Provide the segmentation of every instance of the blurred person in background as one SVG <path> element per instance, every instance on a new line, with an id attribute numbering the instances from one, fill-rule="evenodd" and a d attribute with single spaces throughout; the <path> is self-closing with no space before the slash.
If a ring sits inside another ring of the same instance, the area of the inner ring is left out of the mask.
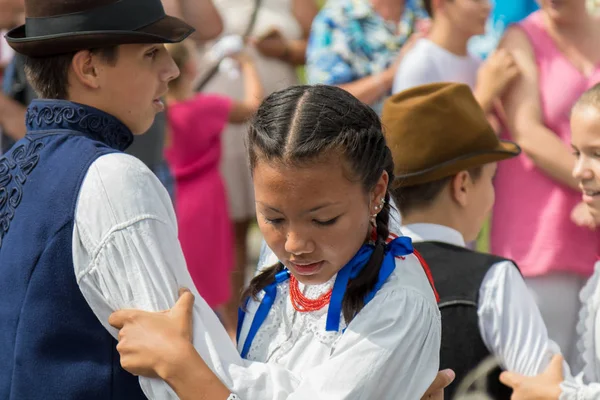
<path id="1" fill-rule="evenodd" d="M 396 93 L 420 85 L 439 82 L 451 82 L 467 84 L 473 91 L 479 104 L 486 114 L 495 131 L 499 131 L 500 127 L 497 118 L 493 115 L 494 107 L 500 96 L 514 79 L 518 76 L 519 71 L 511 55 L 505 50 L 496 51 L 484 62 L 477 56 L 469 52 L 468 43 L 471 38 L 485 32 L 485 24 L 491 10 L 491 3 L 487 0 L 478 1 L 466 0 L 424 0 L 425 9 L 432 18 L 432 23 L 428 36 L 417 41 L 412 49 L 407 52 L 396 73 L 393 90 Z"/>
<path id="2" fill-rule="evenodd" d="M 580 307 L 579 293 L 586 279 L 591 275 L 598 248 L 598 234 L 592 230 L 596 224 L 589 211 L 582 203 L 578 182 L 572 175 L 576 160 L 570 148 L 571 136 L 569 117 L 574 104 L 584 91 L 600 81 L 600 25 L 586 10 L 585 0 L 559 1 L 541 0 L 541 9 L 507 30 L 500 47 L 511 52 L 521 73 L 505 94 L 502 102 L 506 116 L 506 126 L 503 137 L 516 141 L 522 147 L 523 155 L 500 164 L 496 175 L 497 198 L 492 220 L 491 243 L 492 252 L 514 260 L 518 263 L 529 287 L 537 301 L 552 339 L 558 343 L 570 365 L 576 370 L 575 341 L 577 315 Z"/>
<path id="3" fill-rule="evenodd" d="M 266 95 L 299 83 L 297 67 L 304 64 L 307 42 L 312 22 L 318 11 L 315 0 L 212 0 L 223 20 L 223 37 L 232 35 L 244 37 L 248 50 L 248 54 L 254 59 Z M 229 213 L 233 224 L 235 255 L 235 267 L 232 277 L 231 300 L 227 308 L 226 320 L 236 321 L 240 296 L 246 281 L 246 272 L 248 264 L 248 235 L 250 226 L 255 219 L 255 209 L 254 194 L 243 137 L 247 127 L 239 124 L 228 124 L 222 136 L 222 148 L 221 171 L 225 181 L 229 204 Z M 200 90 L 223 95 L 239 101 L 245 98 L 244 85 L 240 80 L 240 74 L 232 74 L 226 70 L 218 69 Z M 192 25 L 196 24 L 192 21 L 188 21 Z"/>
<path id="4" fill-rule="evenodd" d="M 198 93 L 194 91 L 198 75 L 195 46 L 188 40 L 181 43 L 168 45 L 167 49 L 180 70 L 180 76 L 170 82 L 167 100 L 169 133 L 165 155 L 175 179 L 177 196 L 175 206 L 178 225 L 178 235 L 190 274 L 199 292 L 211 308 L 218 311 L 231 337 L 235 338 L 236 320 L 228 321 L 221 308 L 228 302 L 231 296 L 230 277 L 233 266 L 233 239 L 224 184 L 219 169 L 222 135 L 227 124 L 240 124 L 246 122 L 257 110 L 263 97 L 263 88 L 253 59 L 243 53 L 236 55 L 242 66 L 242 76 L 246 96 L 240 101 L 221 95 Z"/>
<path id="5" fill-rule="evenodd" d="M 152 126 L 146 134 L 136 137 L 132 145 L 127 149 L 127 153 L 136 157 L 145 163 L 157 176 L 167 189 L 173 201 L 175 201 L 175 193 L 173 177 L 163 157 L 163 151 L 165 146 L 167 123 L 165 113 L 160 113 L 156 118 Z M 214 38 L 221 33 L 223 26 L 222 21 L 211 0 L 161 0 L 166 13 L 181 18 L 185 14 L 185 20 L 197 29 L 192 35 L 192 39 L 201 43 Z"/>
<path id="6" fill-rule="evenodd" d="M 485 34 L 472 38 L 469 43 L 469 50 L 473 53 L 484 59 L 495 50 L 506 29 L 511 25 L 519 22 L 535 11 L 539 9 L 539 3 L 535 0 L 494 0 L 493 3 L 492 11 L 487 21 Z"/>
<path id="7" fill-rule="evenodd" d="M 395 73 L 405 53 L 419 36 L 409 40 L 414 33 L 426 31 L 429 20 L 420 0 L 330 0 L 316 17 L 312 27 L 307 53 L 307 76 L 309 83 L 336 85 L 348 91 L 360 100 L 370 105 L 380 114 L 383 99 L 390 95 Z"/>
<path id="8" fill-rule="evenodd" d="M 3 32 L 0 58 L 2 62 L 2 87 L 0 93 L 0 155 L 26 134 L 24 121 L 26 106 L 36 96 L 32 88 L 27 85 L 21 57 L 16 57 L 6 44 Z M 0 0 L 0 31 L 7 31 L 25 22 L 24 0 Z"/>

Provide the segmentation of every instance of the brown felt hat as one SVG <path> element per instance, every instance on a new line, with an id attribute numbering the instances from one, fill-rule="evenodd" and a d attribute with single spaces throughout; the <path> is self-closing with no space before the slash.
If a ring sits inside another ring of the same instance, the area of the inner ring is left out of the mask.
<path id="1" fill-rule="evenodd" d="M 393 156 L 395 167 L 394 173 L 396 177 L 393 188 L 417 185 L 438 180 L 456 174 L 461 171 L 517 156 L 521 150 L 514 142 L 499 140 L 468 85 L 452 83 L 434 83 L 409 89 L 392 96 L 384 104 L 382 119 L 386 139 Z"/>
<path id="2" fill-rule="evenodd" d="M 109 47 L 123 44 L 168 43 L 180 42 L 192 33 L 194 29 L 179 19 L 166 15 L 161 0 L 25 0 L 26 23 L 8 32 L 6 38 L 9 44 L 16 52 L 33 57 L 43 57 L 102 47 Z"/>

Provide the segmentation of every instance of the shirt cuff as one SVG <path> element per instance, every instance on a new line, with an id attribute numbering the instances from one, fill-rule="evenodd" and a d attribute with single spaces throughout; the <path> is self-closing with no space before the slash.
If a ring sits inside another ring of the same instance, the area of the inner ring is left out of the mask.
<path id="1" fill-rule="evenodd" d="M 558 400 L 591 400 L 595 397 L 588 397 L 586 394 L 587 391 L 585 386 L 577 382 L 570 381 L 566 380 L 568 381 L 563 381 L 560 385 L 561 390 L 561 394 Z"/>

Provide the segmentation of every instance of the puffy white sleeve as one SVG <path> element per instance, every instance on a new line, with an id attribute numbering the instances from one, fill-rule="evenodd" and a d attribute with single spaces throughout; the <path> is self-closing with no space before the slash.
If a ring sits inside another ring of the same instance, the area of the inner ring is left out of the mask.
<path id="1" fill-rule="evenodd" d="M 167 310 L 175 304 L 179 287 L 188 287 L 196 297 L 194 308 L 194 346 L 210 367 L 228 387 L 233 387 L 232 378 L 227 371 L 231 362 L 242 366 L 243 362 L 215 314 L 197 292 L 187 269 L 177 237 L 176 221 L 171 202 L 166 191 L 151 171 L 136 158 L 123 154 L 111 154 L 99 158 L 90 167 L 82 185 L 78 200 L 73 238 L 73 257 L 75 274 L 82 294 L 104 327 L 116 338 L 118 332 L 108 324 L 109 315 L 118 309 L 135 308 L 150 311 Z M 140 385 L 149 399 L 178 399 L 167 383 L 160 380 L 140 377 Z"/>
<path id="2" fill-rule="evenodd" d="M 479 302 L 478 306 L 479 326 L 482 339 L 486 346 L 497 358 L 505 369 L 529 376 L 536 375 L 543 372 L 554 354 L 560 353 L 560 347 L 548 337 L 548 333 L 540 312 L 521 275 L 514 264 L 509 261 L 503 261 L 492 266 L 486 274 L 479 291 Z"/>

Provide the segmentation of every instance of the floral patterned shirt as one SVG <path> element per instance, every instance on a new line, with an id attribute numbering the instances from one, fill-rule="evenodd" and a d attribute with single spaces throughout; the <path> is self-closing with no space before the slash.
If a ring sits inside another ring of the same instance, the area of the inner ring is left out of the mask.
<path id="1" fill-rule="evenodd" d="M 312 84 L 324 84 L 337 85 L 351 82 L 383 71 L 393 63 L 399 50 L 415 29 L 416 24 L 419 20 L 428 18 L 420 0 L 406 0 L 405 10 L 398 25 L 384 20 L 372 7 L 369 0 L 329 0 L 327 4 L 314 19 L 307 49 L 307 62 L 306 69 L 308 82 Z"/>

